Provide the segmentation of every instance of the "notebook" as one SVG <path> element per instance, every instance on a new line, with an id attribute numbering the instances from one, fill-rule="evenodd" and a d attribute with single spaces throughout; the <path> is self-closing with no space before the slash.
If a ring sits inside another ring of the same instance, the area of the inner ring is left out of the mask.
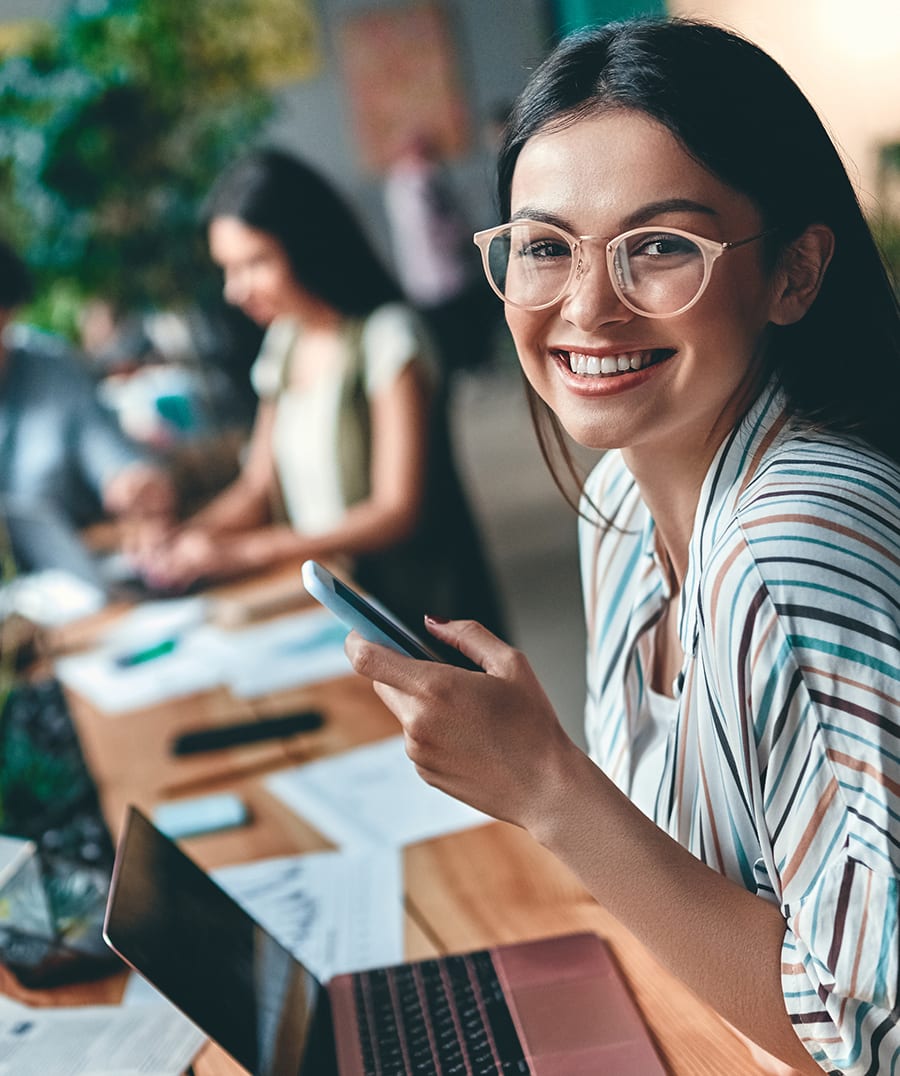
<path id="1" fill-rule="evenodd" d="M 573 934 L 337 976 L 323 984 L 134 807 L 129 807 L 117 849 L 104 925 L 104 938 L 110 947 L 254 1076 L 439 1076 L 455 1072 L 484 1076 L 503 1074 L 665 1076 L 647 1030 L 604 941 L 594 934 Z"/>

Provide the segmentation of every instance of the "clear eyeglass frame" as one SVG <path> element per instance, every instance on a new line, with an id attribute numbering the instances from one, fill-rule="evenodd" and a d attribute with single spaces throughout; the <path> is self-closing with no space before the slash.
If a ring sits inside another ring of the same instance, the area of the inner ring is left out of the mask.
<path id="1" fill-rule="evenodd" d="M 483 268 L 489 284 L 497 296 L 505 303 L 520 309 L 535 311 L 546 309 L 561 301 L 568 293 L 574 280 L 580 279 L 591 266 L 585 257 L 587 244 L 599 244 L 605 247 L 607 273 L 617 298 L 634 313 L 647 318 L 670 318 L 684 313 L 697 303 L 708 286 L 714 264 L 723 254 L 773 234 L 777 229 L 771 228 L 741 240 L 719 242 L 676 227 L 642 226 L 628 230 L 609 240 L 599 236 L 587 235 L 576 236 L 555 225 L 542 221 L 521 218 L 510 222 L 476 232 L 472 240 L 481 251 Z M 692 299 L 673 311 L 655 312 L 645 310 L 629 300 L 622 287 L 616 267 L 616 255 L 621 244 L 640 235 L 658 235 L 662 233 L 677 236 L 695 243 L 701 253 L 704 263 L 703 277 Z M 557 236 L 567 244 L 571 252 L 571 267 L 564 285 L 552 299 L 541 304 L 526 304 L 510 300 L 497 285 L 490 268 L 489 251 L 492 240 L 517 225 L 535 224 L 546 233 Z"/>

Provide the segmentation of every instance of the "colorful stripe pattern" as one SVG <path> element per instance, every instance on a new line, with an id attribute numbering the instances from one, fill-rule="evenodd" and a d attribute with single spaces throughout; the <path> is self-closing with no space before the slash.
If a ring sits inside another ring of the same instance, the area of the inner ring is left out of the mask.
<path id="1" fill-rule="evenodd" d="M 800 1038 L 823 1070 L 864 1076 L 900 1075 L 900 613 L 900 467 L 851 439 L 804 431 L 787 419 L 782 395 L 771 386 L 716 455 L 701 492 L 680 605 L 680 638 L 687 658 L 674 688 L 677 700 L 653 814 L 656 823 L 710 866 L 781 907 L 786 924 L 781 966 L 785 1001 Z M 652 627 L 669 597 L 655 552 L 654 525 L 618 453 L 607 454 L 588 480 L 584 510 L 595 504 L 612 527 L 581 521 L 580 538 L 588 638 L 586 726 L 591 756 L 627 794 L 646 727 L 645 677 L 649 675 Z"/>

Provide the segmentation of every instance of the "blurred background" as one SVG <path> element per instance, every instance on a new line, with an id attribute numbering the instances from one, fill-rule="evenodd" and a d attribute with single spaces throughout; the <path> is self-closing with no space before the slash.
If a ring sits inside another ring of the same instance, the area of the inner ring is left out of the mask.
<path id="1" fill-rule="evenodd" d="M 255 402 L 248 380 L 260 333 L 224 304 L 198 221 L 204 195 L 226 163 L 257 142 L 282 146 L 318 166 L 359 210 L 388 261 L 396 257 L 384 188 L 393 161 L 412 137 L 425 137 L 438 155 L 459 208 L 472 230 L 496 223 L 492 170 L 502 118 L 529 74 L 562 35 L 581 26 L 637 14 L 690 14 L 726 24 L 756 41 L 786 67 L 809 96 L 840 146 L 895 276 L 900 266 L 900 3 L 893 0 L 625 0 L 79 0 L 0 0 L 0 234 L 21 252 L 36 280 L 36 296 L 19 318 L 75 343 L 97 377 L 98 390 L 131 436 L 169 452 L 189 493 L 200 499 L 233 476 Z M 547 475 L 532 436 L 514 354 L 500 324 L 480 356 L 452 372 L 452 417 L 460 464 L 483 528 L 516 643 L 528 653 L 568 728 L 579 736 L 583 689 L 583 638 L 575 545 L 576 518 Z"/>

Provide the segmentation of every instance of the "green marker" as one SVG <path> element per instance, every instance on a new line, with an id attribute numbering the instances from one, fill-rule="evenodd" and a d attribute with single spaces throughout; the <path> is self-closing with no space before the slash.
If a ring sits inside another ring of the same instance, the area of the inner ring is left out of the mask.
<path id="1" fill-rule="evenodd" d="M 144 663 L 172 652 L 177 644 L 177 639 L 167 639 L 146 648 L 120 655 L 115 658 L 115 663 L 118 667 L 127 668 Z"/>

